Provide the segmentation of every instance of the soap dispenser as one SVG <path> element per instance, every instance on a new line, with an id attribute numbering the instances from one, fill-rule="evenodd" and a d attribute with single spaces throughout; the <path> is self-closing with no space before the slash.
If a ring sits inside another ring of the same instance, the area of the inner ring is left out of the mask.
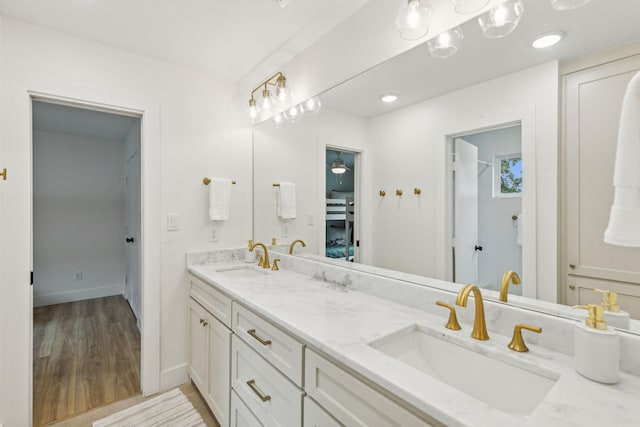
<path id="1" fill-rule="evenodd" d="M 619 380 L 619 361 L 620 355 L 619 337 L 618 332 L 608 329 L 604 316 L 604 308 L 600 305 L 591 304 L 587 306 L 576 306 L 572 308 L 580 308 L 588 310 L 588 316 L 584 324 L 580 322 L 576 324 L 575 335 L 575 367 L 577 372 L 588 379 L 605 384 L 616 384 Z"/>
<path id="2" fill-rule="evenodd" d="M 622 311 L 617 303 L 617 293 L 612 291 L 607 291 L 598 289 L 594 289 L 594 292 L 602 293 L 603 299 L 602 305 L 604 309 L 604 319 L 609 326 L 619 328 L 626 329 L 630 329 L 630 315 L 627 311 Z"/>

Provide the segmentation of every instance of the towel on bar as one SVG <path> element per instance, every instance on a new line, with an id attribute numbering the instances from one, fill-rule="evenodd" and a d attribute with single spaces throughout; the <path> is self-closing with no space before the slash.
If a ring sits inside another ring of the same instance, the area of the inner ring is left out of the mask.
<path id="1" fill-rule="evenodd" d="M 220 178 L 213 178 L 210 183 L 209 194 L 209 215 L 211 220 L 225 220 L 229 219 L 230 213 L 232 182 L 230 179 Z"/>
<path id="2" fill-rule="evenodd" d="M 285 219 L 296 219 L 296 203 L 295 184 L 288 182 L 281 182 L 279 188 L 277 200 L 277 214 L 280 218 Z"/>
<path id="3" fill-rule="evenodd" d="M 516 242 L 519 247 L 522 247 L 522 235 L 523 223 L 522 218 L 523 214 L 519 213 L 518 215 L 517 213 L 517 223 L 516 225 L 517 229 L 517 233 Z"/>
<path id="4" fill-rule="evenodd" d="M 640 162 L 640 73 L 637 73 L 630 81 L 624 96 L 619 126 L 614 177 L 615 193 L 608 226 L 604 234 L 604 241 L 610 244 L 631 247 L 640 247 L 640 170 L 638 166 Z"/>

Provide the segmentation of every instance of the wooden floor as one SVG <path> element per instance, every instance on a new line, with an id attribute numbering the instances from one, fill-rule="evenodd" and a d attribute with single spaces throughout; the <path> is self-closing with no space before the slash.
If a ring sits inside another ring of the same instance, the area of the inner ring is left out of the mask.
<path id="1" fill-rule="evenodd" d="M 140 335 L 132 312 L 123 296 L 109 297 L 35 308 L 34 313 L 33 360 L 33 426 L 41 426 L 99 407 L 140 394 Z"/>

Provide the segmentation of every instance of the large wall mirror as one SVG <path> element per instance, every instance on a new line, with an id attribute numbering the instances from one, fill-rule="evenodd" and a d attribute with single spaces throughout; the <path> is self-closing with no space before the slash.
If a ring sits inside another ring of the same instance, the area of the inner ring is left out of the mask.
<path id="1" fill-rule="evenodd" d="M 445 59 L 435 59 L 422 44 L 318 96 L 322 108 L 279 122 L 269 120 L 254 127 L 254 240 L 264 242 L 275 240 L 284 247 L 299 238 L 307 244 L 296 248 L 296 254 L 426 284 L 475 283 L 486 289 L 490 298 L 497 297 L 504 271 L 517 271 L 523 284 L 509 287 L 510 303 L 570 316 L 568 307 L 554 304 L 558 301 L 559 241 L 562 231 L 559 197 L 564 197 L 559 185 L 561 157 L 562 76 L 583 61 L 640 42 L 640 3 L 636 0 L 594 0 L 580 8 L 568 11 L 555 11 L 548 0 L 523 0 L 524 14 L 514 33 L 499 39 L 484 38 L 476 18 L 461 26 L 464 38 L 457 54 Z M 295 185 L 296 204 L 293 214 L 279 215 L 278 191 L 289 182 Z M 558 31 L 565 37 L 557 44 L 540 50 L 531 46 L 537 36 Z"/>

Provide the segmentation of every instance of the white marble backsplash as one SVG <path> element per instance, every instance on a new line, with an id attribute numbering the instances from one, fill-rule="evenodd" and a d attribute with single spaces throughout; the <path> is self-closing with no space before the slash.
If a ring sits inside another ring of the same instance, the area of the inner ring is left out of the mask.
<path id="1" fill-rule="evenodd" d="M 459 291 L 462 285 L 423 277 L 424 285 L 417 284 L 343 267 L 285 254 L 280 252 L 276 256 L 281 259 L 280 268 L 291 270 L 329 284 L 333 289 L 345 292 L 356 290 L 424 311 L 441 317 L 444 325 L 449 314 L 448 310 L 435 304 L 439 300 L 455 306 L 457 291 L 446 291 L 438 288 L 445 286 Z M 526 342 L 542 346 L 567 355 L 574 355 L 574 327 L 578 321 L 492 301 L 484 301 L 486 320 L 488 331 L 511 337 L 515 324 L 526 324 L 543 328 L 541 334 L 524 332 Z M 621 370 L 636 375 L 640 374 L 640 336 L 622 332 L 620 342 Z M 187 253 L 187 265 L 199 265 L 223 262 L 243 261 L 247 248 Z M 472 325 L 475 311 L 472 294 L 468 301 L 467 307 L 456 306 L 456 312 L 460 321 Z M 463 328 L 459 334 L 470 334 L 472 330 Z"/>

